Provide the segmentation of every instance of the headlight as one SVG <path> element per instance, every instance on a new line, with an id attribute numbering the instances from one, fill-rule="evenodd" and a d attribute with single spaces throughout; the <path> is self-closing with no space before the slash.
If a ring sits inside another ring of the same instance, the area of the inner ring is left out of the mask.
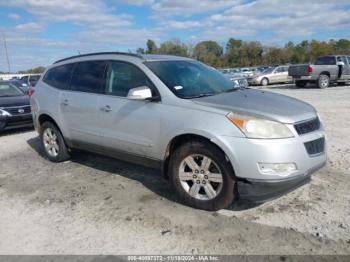
<path id="1" fill-rule="evenodd" d="M 240 87 L 239 81 L 238 80 L 234 80 L 232 81 L 233 83 L 233 87 L 236 88 Z"/>
<path id="2" fill-rule="evenodd" d="M 272 139 L 294 137 L 293 133 L 292 133 L 288 127 L 281 123 L 269 120 L 257 118 L 246 116 L 239 115 L 231 112 L 226 117 L 234 124 L 249 138 L 268 138 Z"/>
<path id="3" fill-rule="evenodd" d="M 2 109 L 0 109 L 0 116 L 11 116 L 11 114 L 6 111 Z"/>
<path id="4" fill-rule="evenodd" d="M 248 81 L 245 79 L 239 79 L 241 80 L 234 79 L 236 80 L 232 79 L 231 79 L 234 88 L 244 88 L 248 87 Z"/>

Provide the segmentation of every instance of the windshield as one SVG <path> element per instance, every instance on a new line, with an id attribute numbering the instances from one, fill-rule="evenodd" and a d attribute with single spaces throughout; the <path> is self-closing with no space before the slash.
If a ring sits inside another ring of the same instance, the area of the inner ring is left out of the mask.
<path id="1" fill-rule="evenodd" d="M 222 74 L 216 70 L 197 61 L 151 61 L 149 62 L 145 62 L 145 65 L 158 76 L 165 85 L 177 96 L 181 98 L 192 98 L 216 94 L 231 90 L 233 89 L 233 83 Z"/>
<path id="2" fill-rule="evenodd" d="M 269 74 L 273 72 L 275 68 L 267 68 L 269 69 L 265 69 L 262 73 L 267 74 Z"/>
<path id="3" fill-rule="evenodd" d="M 0 97 L 6 97 L 23 96 L 24 94 L 25 93 L 18 88 L 10 84 L 1 84 L 0 82 Z"/>

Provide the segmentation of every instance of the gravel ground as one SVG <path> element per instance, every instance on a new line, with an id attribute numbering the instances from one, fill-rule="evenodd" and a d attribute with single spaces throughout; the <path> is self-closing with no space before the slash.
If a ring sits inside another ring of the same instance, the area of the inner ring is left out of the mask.
<path id="1" fill-rule="evenodd" d="M 0 139 L 0 254 L 203 254 L 350 254 L 350 135 L 349 131 L 350 115 L 350 87 L 335 87 L 323 90 L 309 88 L 305 89 L 295 89 L 290 85 L 269 89 L 307 101 L 316 107 L 325 125 L 327 135 L 329 160 L 326 167 L 314 174 L 313 179 L 310 183 L 285 196 L 258 206 L 247 203 L 235 203 L 230 208 L 216 212 L 208 212 L 192 209 L 177 202 L 177 198 L 168 182 L 163 179 L 158 171 L 87 153 L 75 153 L 71 161 L 57 164 L 51 163 L 40 156 L 39 142 L 36 133 L 31 130 L 4 133 Z"/>

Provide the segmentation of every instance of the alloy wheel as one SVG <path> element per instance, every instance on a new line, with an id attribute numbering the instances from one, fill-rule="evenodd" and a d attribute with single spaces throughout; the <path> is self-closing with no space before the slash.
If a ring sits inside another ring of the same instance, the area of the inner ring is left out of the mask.
<path id="1" fill-rule="evenodd" d="M 217 164 L 210 158 L 204 155 L 198 154 L 187 156 L 181 163 L 179 169 L 178 175 L 183 189 L 192 197 L 199 200 L 207 200 L 214 199 L 220 192 L 222 188 L 223 184 L 223 176 Z"/>
<path id="2" fill-rule="evenodd" d="M 45 149 L 49 155 L 53 157 L 57 157 L 59 153 L 59 147 L 57 135 L 55 134 L 54 130 L 50 128 L 46 128 L 44 131 L 43 136 L 43 140 L 45 148 Z"/>

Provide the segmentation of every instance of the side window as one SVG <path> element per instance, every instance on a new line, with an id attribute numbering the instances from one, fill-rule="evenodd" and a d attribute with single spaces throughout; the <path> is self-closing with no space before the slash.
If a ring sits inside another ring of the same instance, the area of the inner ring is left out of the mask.
<path id="1" fill-rule="evenodd" d="M 74 64 L 65 64 L 67 65 L 58 66 L 51 69 L 46 73 L 43 79 L 43 81 L 49 85 L 58 89 L 69 89 L 69 83 L 71 76 L 72 70 L 74 66 Z"/>
<path id="2" fill-rule="evenodd" d="M 283 72 L 283 68 L 282 67 L 278 67 L 276 70 L 276 73 L 280 73 Z"/>
<path id="3" fill-rule="evenodd" d="M 113 95 L 117 96 L 126 97 L 130 89 L 138 87 L 145 86 L 150 87 L 154 96 L 155 94 L 155 89 L 152 83 L 142 71 L 137 67 L 131 64 L 123 62 L 111 62 L 108 67 L 107 74 L 107 78 L 105 86 L 105 94 L 109 95 Z"/>
<path id="4" fill-rule="evenodd" d="M 341 56 L 341 61 L 343 61 L 345 65 L 349 64 L 347 62 L 347 60 L 345 56 L 343 56 L 342 58 Z"/>
<path id="5" fill-rule="evenodd" d="M 105 68 L 107 63 L 104 61 L 88 61 L 86 62 L 81 62 L 76 65 L 72 78 L 71 83 L 71 90 L 76 91 L 94 93 L 103 93 L 104 79 Z"/>

